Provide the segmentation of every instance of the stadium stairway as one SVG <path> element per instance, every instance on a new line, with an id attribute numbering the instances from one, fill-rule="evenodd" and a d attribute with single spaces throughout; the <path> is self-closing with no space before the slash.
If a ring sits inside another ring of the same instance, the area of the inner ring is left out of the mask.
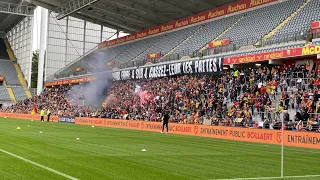
<path id="1" fill-rule="evenodd" d="M 9 56 L 9 59 L 13 61 L 15 60 L 14 54 L 9 43 L 7 39 L 4 39 L 5 47 L 6 45 L 6 50 Z"/>
<path id="2" fill-rule="evenodd" d="M 243 16 L 239 19 L 237 20 L 239 21 L 237 21 L 224 31 L 214 39 L 211 41 L 216 41 L 217 40 L 222 36 L 229 31 L 239 22 L 245 17 Z M 207 49 L 208 48 L 208 44 L 205 44 L 207 45 L 203 45 L 205 46 L 198 51 L 201 52 Z"/>
<path id="3" fill-rule="evenodd" d="M 313 0 L 306 0 L 306 2 L 301 5 L 298 9 L 282 22 L 275 28 L 269 33 L 262 38 L 262 40 L 266 40 L 270 38 L 271 37 L 276 34 L 276 32 L 284 26 L 293 18 L 309 3 Z M 260 42 L 262 41 L 260 41 L 256 43 L 256 45 L 260 45 Z"/>
<path id="4" fill-rule="evenodd" d="M 307 42 L 304 47 L 308 47 L 308 46 L 312 45 L 312 42 Z"/>
<path id="5" fill-rule="evenodd" d="M 19 66 L 16 62 L 14 62 L 14 66 L 17 74 L 18 75 L 18 79 L 26 94 L 28 98 L 31 98 L 32 96 L 29 89 L 28 90 L 27 85 L 21 70 Z M 4 39 L 5 44 L 7 52 L 8 52 L 9 57 L 11 61 L 15 61 L 16 59 L 9 43 L 7 39 Z M 10 99 L 15 99 L 14 96 L 14 94 L 11 88 L 11 90 L 8 89 L 9 92 L 10 90 L 13 94 L 13 98 Z M 16 100 L 13 101 L 16 102 Z M 11 95 L 10 96 L 11 98 Z"/>
<path id="6" fill-rule="evenodd" d="M 199 31 L 201 31 L 202 28 L 199 28 L 199 29 L 193 32 L 192 34 L 182 41 L 180 42 L 182 43 L 178 44 L 167 53 L 161 58 L 160 57 L 160 62 L 162 59 L 163 58 L 172 53 L 173 51 L 174 53 L 174 49 L 175 51 L 177 47 L 181 44 L 182 44 L 187 41 Z"/>
<path id="7" fill-rule="evenodd" d="M 12 102 L 16 103 L 16 99 L 14 95 L 13 91 L 11 87 L 8 87 L 7 90 L 11 100 L 12 100 Z"/>
<path id="8" fill-rule="evenodd" d="M 152 47 L 152 45 L 143 51 L 138 55 L 128 62 L 133 62 L 139 58 L 139 56 L 147 51 L 149 51 Z"/>
<path id="9" fill-rule="evenodd" d="M 20 82 L 23 87 L 26 94 L 28 98 L 31 98 L 32 96 L 30 91 L 27 87 L 27 85 L 24 78 L 22 73 L 18 64 L 15 63 L 14 66 L 18 75 L 19 82 Z"/>
<path id="10" fill-rule="evenodd" d="M 3 82 L 2 81 L 2 86 L 6 87 L 7 85 L 5 78 Z M 1 85 L 1 84 L 0 83 L 0 85 Z"/>

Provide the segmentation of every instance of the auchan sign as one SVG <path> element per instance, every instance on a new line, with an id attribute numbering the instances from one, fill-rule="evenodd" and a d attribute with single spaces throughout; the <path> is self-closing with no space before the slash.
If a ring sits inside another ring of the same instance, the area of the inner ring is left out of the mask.
<path id="1" fill-rule="evenodd" d="M 169 31 L 183 27 L 202 22 L 234 13 L 246 10 L 252 8 L 267 4 L 273 2 L 277 1 L 275 0 L 241 0 L 241 1 L 210 10 L 191 16 L 172 22 L 167 23 L 159 26 L 154 27 L 134 33 L 130 35 L 116 39 L 108 41 L 103 42 L 99 44 L 99 48 L 103 48 L 130 41 L 141 38 Z"/>

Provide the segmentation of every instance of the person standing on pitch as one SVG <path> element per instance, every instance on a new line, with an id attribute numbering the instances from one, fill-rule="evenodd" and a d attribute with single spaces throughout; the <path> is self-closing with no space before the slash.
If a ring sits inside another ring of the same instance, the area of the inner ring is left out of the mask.
<path id="1" fill-rule="evenodd" d="M 47 111 L 47 122 L 51 121 L 50 120 L 50 117 L 51 113 L 49 109 Z"/>
<path id="2" fill-rule="evenodd" d="M 44 118 L 45 112 L 43 108 L 42 108 L 40 112 L 41 120 L 41 122 L 44 122 Z"/>
<path id="3" fill-rule="evenodd" d="M 166 131 L 167 134 L 168 132 L 168 124 L 170 117 L 169 112 L 167 111 L 164 112 L 163 121 L 162 130 L 161 132 L 162 134 L 164 130 L 164 126 L 166 126 L 167 133 Z"/>

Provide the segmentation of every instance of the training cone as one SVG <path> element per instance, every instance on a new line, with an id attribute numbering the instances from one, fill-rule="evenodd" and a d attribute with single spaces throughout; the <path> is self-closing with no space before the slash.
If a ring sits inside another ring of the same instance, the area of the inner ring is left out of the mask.
<path id="1" fill-rule="evenodd" d="M 19 130 L 22 128 L 18 127 L 15 129 Z"/>
<path id="2" fill-rule="evenodd" d="M 148 151 L 145 149 L 140 150 L 143 152 L 144 152 Z"/>

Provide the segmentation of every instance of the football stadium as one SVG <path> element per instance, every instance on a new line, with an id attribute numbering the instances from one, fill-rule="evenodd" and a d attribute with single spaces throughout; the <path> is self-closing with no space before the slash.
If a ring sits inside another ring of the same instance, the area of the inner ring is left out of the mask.
<path id="1" fill-rule="evenodd" d="M 52 180 L 58 179 L 81 180 L 109 179 L 140 180 L 261 180 L 265 179 L 304 180 L 320 180 L 320 0 L 80 0 L 1 0 L 0 5 L 0 180 Z"/>

